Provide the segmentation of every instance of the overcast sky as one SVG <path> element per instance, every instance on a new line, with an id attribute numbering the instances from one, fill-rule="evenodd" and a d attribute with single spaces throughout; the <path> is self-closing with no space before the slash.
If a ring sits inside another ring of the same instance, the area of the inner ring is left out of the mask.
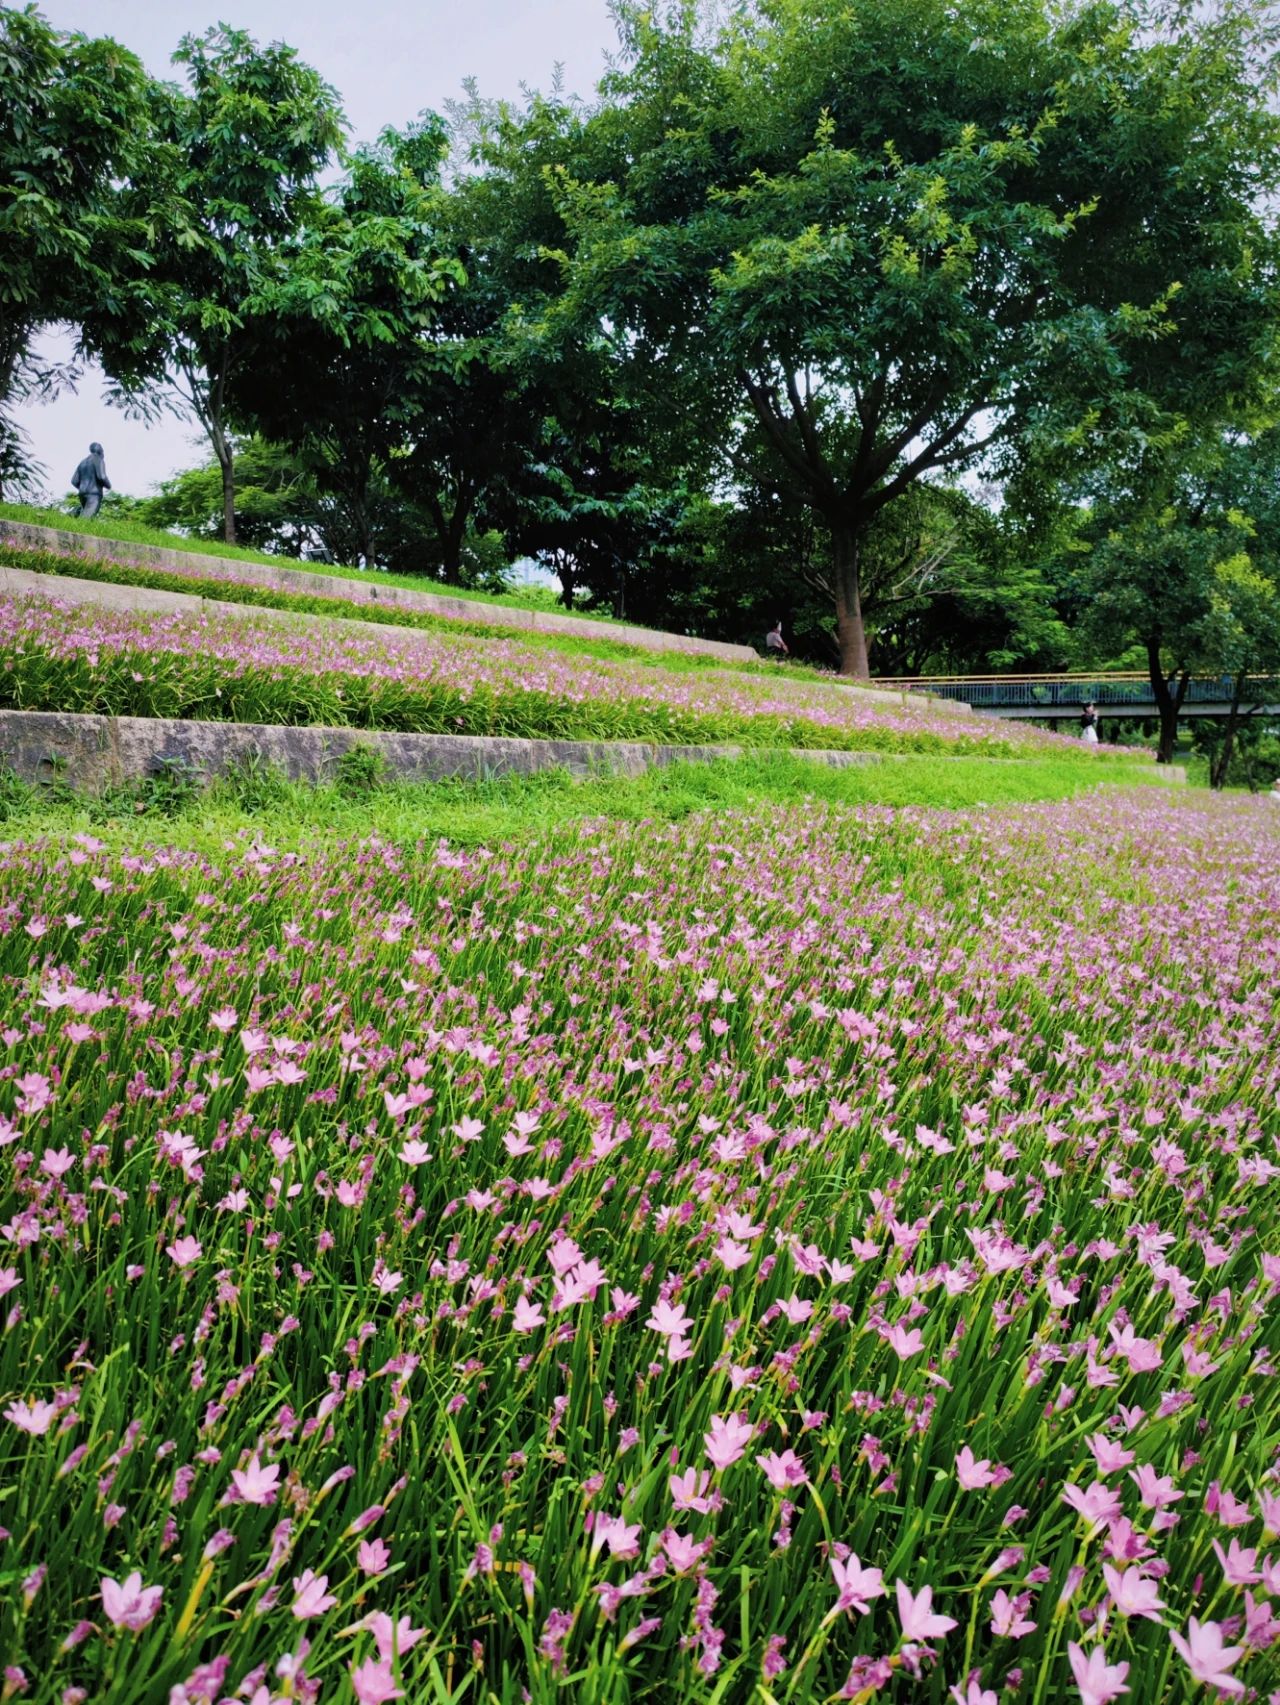
<path id="1" fill-rule="evenodd" d="M 115 37 L 138 54 L 154 75 L 174 75 L 169 60 L 181 36 L 220 21 L 249 29 L 259 41 L 285 40 L 339 90 L 355 140 L 370 140 L 388 123 L 400 124 L 460 93 L 463 79 L 475 75 L 484 95 L 518 97 L 520 82 L 546 88 L 559 61 L 569 90 L 590 93 L 616 40 L 605 0 L 307 0 L 253 0 L 252 6 L 218 0 L 43 0 L 39 9 L 58 28 Z M 37 459 L 46 466 L 48 487 L 56 494 L 93 439 L 104 443 L 109 476 L 117 490 L 142 495 L 158 480 L 204 457 L 204 440 L 193 443 L 191 426 L 174 420 L 152 429 L 129 421 L 102 401 L 100 375 L 90 372 L 76 394 L 21 411 Z M 46 346 L 69 353 L 67 340 L 54 338 Z"/>

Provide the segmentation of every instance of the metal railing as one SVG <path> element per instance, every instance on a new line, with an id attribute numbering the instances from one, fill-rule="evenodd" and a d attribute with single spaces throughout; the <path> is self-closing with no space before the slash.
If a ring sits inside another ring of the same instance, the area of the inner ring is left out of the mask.
<path id="1" fill-rule="evenodd" d="M 965 702 L 977 708 L 1042 709 L 1048 714 L 1060 709 L 1064 714 L 1078 711 L 1087 701 L 1102 706 L 1131 705 L 1137 710 L 1155 711 L 1155 697 L 1146 672 L 1096 674 L 1081 673 L 1007 676 L 993 675 L 878 678 L 872 684 L 900 691 L 914 691 Z M 1230 703 L 1233 684 L 1231 677 L 1195 676 L 1188 683 L 1183 705 Z M 1280 677 L 1248 678 L 1241 705 L 1280 702 Z"/>

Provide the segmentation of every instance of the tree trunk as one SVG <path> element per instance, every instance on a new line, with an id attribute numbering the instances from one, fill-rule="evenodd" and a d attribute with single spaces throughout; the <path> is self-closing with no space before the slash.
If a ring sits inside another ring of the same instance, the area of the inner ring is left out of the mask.
<path id="1" fill-rule="evenodd" d="M 1147 638 L 1147 649 L 1149 678 L 1159 715 L 1160 732 L 1157 753 L 1157 764 L 1171 764 L 1175 755 L 1179 715 L 1185 698 L 1189 679 L 1189 670 L 1180 671 L 1177 688 L 1171 688 L 1164 674 L 1160 654 L 1160 638 L 1157 634 Z"/>
<path id="2" fill-rule="evenodd" d="M 1245 678 L 1245 672 L 1242 668 L 1234 677 L 1231 703 L 1222 744 L 1211 765 L 1210 772 L 1210 785 L 1216 791 L 1221 791 L 1225 786 L 1239 722 L 1239 709 L 1242 697 Z"/>
<path id="3" fill-rule="evenodd" d="M 235 483 L 233 459 L 229 448 L 224 456 L 219 456 L 222 479 L 223 523 L 223 536 L 226 543 L 234 546 L 237 542 L 235 511 Z"/>
<path id="4" fill-rule="evenodd" d="M 234 451 L 224 429 L 223 414 L 227 357 L 225 352 L 216 382 L 208 394 L 205 410 L 199 409 L 221 471 L 223 508 L 223 536 L 226 543 L 233 546 L 237 543 L 235 501 Z M 197 395 L 194 378 L 191 377 L 192 395 Z"/>
<path id="5" fill-rule="evenodd" d="M 858 529 L 843 522 L 836 522 L 832 524 L 833 570 L 841 674 L 863 680 L 870 680 L 867 640 L 861 601 L 860 574 L 860 534 Z"/>
<path id="6" fill-rule="evenodd" d="M 563 557 L 557 562 L 556 571 L 561 586 L 560 599 L 566 610 L 572 611 L 574 607 L 577 579 L 576 567 Z"/>

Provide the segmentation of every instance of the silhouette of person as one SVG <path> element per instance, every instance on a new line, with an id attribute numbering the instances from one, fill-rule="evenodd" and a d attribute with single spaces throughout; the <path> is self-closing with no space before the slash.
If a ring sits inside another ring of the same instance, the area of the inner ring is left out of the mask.
<path id="1" fill-rule="evenodd" d="M 95 441 L 89 448 L 89 453 L 78 465 L 72 477 L 72 486 L 79 496 L 80 506 L 77 513 L 80 518 L 91 518 L 98 512 L 104 492 L 111 489 L 111 483 L 106 475 L 103 446 Z"/>

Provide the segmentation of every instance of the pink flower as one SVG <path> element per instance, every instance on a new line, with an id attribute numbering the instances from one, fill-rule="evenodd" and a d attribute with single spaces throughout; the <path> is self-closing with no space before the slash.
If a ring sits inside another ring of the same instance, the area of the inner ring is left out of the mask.
<path id="1" fill-rule="evenodd" d="M 512 1321 L 512 1329 L 517 1333 L 526 1334 L 535 1330 L 545 1324 L 545 1317 L 540 1306 L 529 1301 L 527 1297 L 521 1296 L 516 1301 Z"/>
<path id="2" fill-rule="evenodd" d="M 694 1324 L 682 1305 L 673 1306 L 660 1300 L 655 1304 L 647 1323 L 648 1327 L 666 1337 L 686 1337 Z"/>
<path id="3" fill-rule="evenodd" d="M 163 1586 L 143 1587 L 141 1572 L 134 1571 L 121 1583 L 105 1577 L 99 1582 L 104 1613 L 114 1626 L 136 1632 L 145 1628 L 157 1614 L 163 1595 Z"/>
<path id="4" fill-rule="evenodd" d="M 1035 1630 L 1036 1623 L 1022 1615 L 1030 1600 L 1030 1592 L 1012 1599 L 1004 1589 L 998 1589 L 992 1597 L 990 1629 L 998 1637 L 1021 1638 Z"/>
<path id="5" fill-rule="evenodd" d="M 1121 1515 L 1121 1507 L 1118 1494 L 1101 1481 L 1094 1481 L 1085 1493 L 1073 1484 L 1067 1484 L 1062 1493 L 1062 1498 L 1076 1510 L 1080 1516 L 1091 1523 L 1107 1522 Z"/>
<path id="6" fill-rule="evenodd" d="M 982 1688 L 979 1678 L 970 1677 L 966 1691 L 962 1692 L 959 1685 L 953 1685 L 950 1690 L 952 1698 L 958 1705 L 999 1705 L 998 1696 L 994 1691 Z"/>
<path id="7" fill-rule="evenodd" d="M 622 1517 L 607 1516 L 602 1514 L 596 1520 L 592 1533 L 591 1551 L 593 1556 L 603 1547 L 607 1545 L 610 1557 L 626 1559 L 638 1556 L 641 1524 L 627 1524 Z"/>
<path id="8" fill-rule="evenodd" d="M 277 1496 L 280 1471 L 279 1465 L 273 1464 L 263 1468 L 255 1451 L 244 1468 L 232 1470 L 231 1478 L 234 1489 L 241 1501 L 248 1504 L 263 1506 L 271 1505 Z"/>
<path id="9" fill-rule="evenodd" d="M 355 1626 L 366 1628 L 373 1634 L 379 1658 L 383 1663 L 389 1663 L 395 1655 L 407 1653 L 426 1633 L 426 1628 L 414 1628 L 407 1616 L 401 1617 L 395 1622 L 384 1612 L 372 1612 Z"/>
<path id="10" fill-rule="evenodd" d="M 696 1470 L 691 1468 L 682 1474 L 672 1475 L 669 1480 L 669 1488 L 674 1508 L 679 1511 L 692 1511 L 702 1514 L 709 1513 L 712 1507 L 711 1499 L 707 1495 L 711 1482 L 710 1472 L 703 1470 Z"/>
<path id="11" fill-rule="evenodd" d="M 725 1418 L 713 1414 L 710 1430 L 704 1435 L 707 1456 L 715 1469 L 724 1469 L 741 1458 L 754 1435 L 754 1426 L 735 1415 Z"/>
<path id="12" fill-rule="evenodd" d="M 808 1477 L 802 1461 L 793 1450 L 788 1449 L 780 1454 L 769 1452 L 757 1456 L 756 1461 L 773 1487 L 779 1491 L 806 1484 Z"/>
<path id="13" fill-rule="evenodd" d="M 299 1619 L 305 1619 L 322 1614 L 338 1602 L 336 1596 L 327 1593 L 328 1575 L 316 1575 L 311 1569 L 305 1569 L 301 1576 L 294 1578 L 295 1601 L 292 1606 L 292 1614 Z"/>
<path id="14" fill-rule="evenodd" d="M 37 1436 L 45 1434 L 59 1412 L 55 1404 L 39 1400 L 15 1401 L 4 1410 L 4 1417 L 22 1431 Z"/>
<path id="15" fill-rule="evenodd" d="M 166 1252 L 180 1270 L 193 1264 L 202 1255 L 202 1246 L 194 1236 L 183 1236 L 167 1247 Z"/>
<path id="16" fill-rule="evenodd" d="M 932 1587 L 925 1586 L 914 1596 L 902 1580 L 898 1579 L 896 1583 L 897 1604 L 904 1640 L 921 1641 L 942 1636 L 957 1625 L 956 1620 L 932 1612 Z"/>
<path id="17" fill-rule="evenodd" d="M 1121 1571 L 1108 1564 L 1103 1564 L 1103 1574 L 1107 1589 L 1118 1612 L 1126 1618 L 1133 1617 L 1159 1621 L 1159 1612 L 1165 1607 L 1158 1596 L 1158 1583 L 1142 1575 L 1140 1571 L 1132 1568 Z"/>
<path id="18" fill-rule="evenodd" d="M 385 1705 L 385 1702 L 405 1697 L 404 1692 L 395 1685 L 389 1661 L 378 1661 L 368 1659 L 359 1666 L 351 1668 L 350 1679 L 358 1705 Z"/>
<path id="19" fill-rule="evenodd" d="M 924 1348 L 923 1333 L 918 1329 L 905 1329 L 900 1322 L 896 1322 L 890 1327 L 881 1331 L 881 1336 L 896 1352 L 900 1358 L 905 1359 L 921 1352 Z"/>
<path id="20" fill-rule="evenodd" d="M 360 1541 L 357 1552 L 357 1562 L 359 1567 L 366 1575 L 375 1576 L 385 1571 L 390 1561 L 390 1551 L 385 1542 L 379 1537 L 369 1541 Z"/>
<path id="21" fill-rule="evenodd" d="M 963 1490 L 981 1489 L 990 1486 L 996 1478 L 988 1458 L 975 1461 L 971 1448 L 966 1445 L 958 1453 L 955 1460 L 958 1481 Z"/>
<path id="22" fill-rule="evenodd" d="M 1112 1666 L 1106 1662 L 1105 1651 L 1099 1646 L 1093 1647 L 1087 1656 L 1076 1642 L 1068 1642 L 1068 1657 L 1083 1705 L 1107 1705 L 1121 1694 L 1131 1691 L 1124 1683 L 1130 1667 L 1126 1661 Z"/>
<path id="23" fill-rule="evenodd" d="M 1189 1620 L 1187 1638 L 1171 1630 L 1170 1639 L 1197 1680 L 1221 1691 L 1238 1694 L 1245 1692 L 1244 1684 L 1227 1673 L 1243 1654 L 1244 1647 L 1223 1645 L 1220 1625 L 1212 1620 L 1201 1624 L 1194 1617 Z"/>
<path id="24" fill-rule="evenodd" d="M 686 1573 L 694 1568 L 709 1548 L 709 1541 L 697 1542 L 690 1536 L 682 1535 L 672 1528 L 667 1528 L 662 1535 L 662 1546 L 671 1565 L 677 1573 Z"/>
<path id="25" fill-rule="evenodd" d="M 844 1562 L 834 1557 L 830 1558 L 830 1565 L 838 1592 L 836 1611 L 857 1610 L 859 1614 L 868 1614 L 869 1601 L 885 1595 L 882 1572 L 877 1568 L 863 1568 L 856 1554 L 851 1553 Z"/>
<path id="26" fill-rule="evenodd" d="M 1122 1447 L 1099 1432 L 1092 1435 L 1087 1442 L 1097 1464 L 1098 1473 L 1103 1476 L 1119 1471 L 1133 1462 L 1135 1453 Z"/>
<path id="27" fill-rule="evenodd" d="M 1246 1586 L 1255 1584 L 1261 1579 L 1256 1567 L 1257 1549 L 1241 1547 L 1239 1541 L 1233 1538 L 1225 1555 L 1219 1541 L 1215 1539 L 1212 1543 L 1213 1549 L 1223 1569 L 1225 1581 L 1233 1586 Z"/>
<path id="28" fill-rule="evenodd" d="M 1172 1477 L 1159 1475 L 1149 1464 L 1144 1464 L 1135 1470 L 1130 1471 L 1130 1477 L 1138 1488 L 1143 1504 L 1150 1509 L 1159 1510 L 1183 1498 L 1185 1494 L 1178 1489 Z"/>

